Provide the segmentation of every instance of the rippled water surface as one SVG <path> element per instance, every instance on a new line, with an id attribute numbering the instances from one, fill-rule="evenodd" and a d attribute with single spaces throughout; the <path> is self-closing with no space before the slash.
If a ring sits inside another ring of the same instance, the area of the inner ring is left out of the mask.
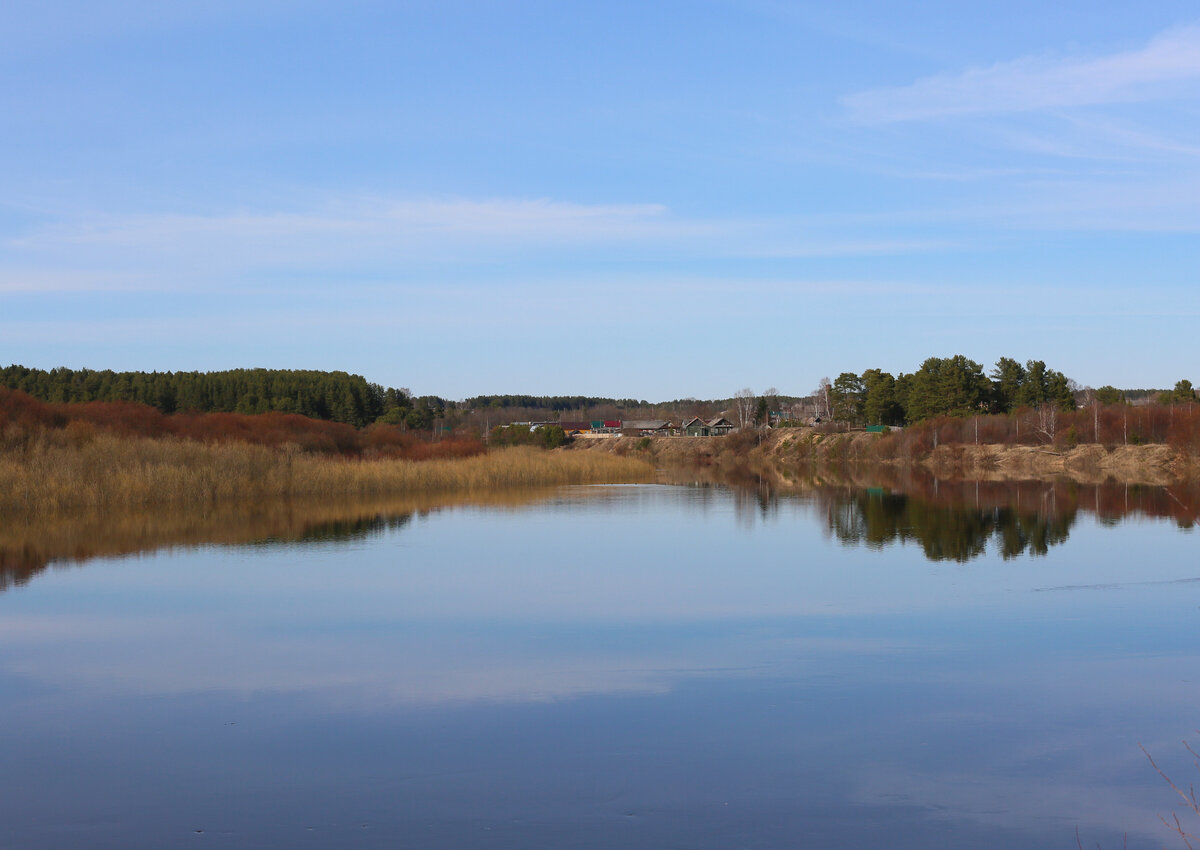
<path id="1" fill-rule="evenodd" d="M 570 488 L 505 504 L 354 514 L 308 524 L 291 515 L 233 533 L 234 518 L 156 537 L 142 520 L 54 528 L 39 542 L 0 528 L 0 710 L 9 730 L 0 740 L 0 847 L 348 847 L 477 848 L 1076 847 L 1076 826 L 1085 846 L 1183 847 L 1157 820 L 1180 802 L 1138 749 L 1141 742 L 1173 778 L 1200 780 L 1180 742 L 1200 727 L 1200 550 L 1187 497 L 1167 490 L 1067 489 L 1042 484 L 908 495 L 844 488 L 780 496 L 710 487 L 636 486 Z"/>

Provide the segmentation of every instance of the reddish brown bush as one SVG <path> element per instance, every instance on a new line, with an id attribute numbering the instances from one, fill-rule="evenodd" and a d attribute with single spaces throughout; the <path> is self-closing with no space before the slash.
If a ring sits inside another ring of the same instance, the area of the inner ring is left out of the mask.
<path id="1" fill-rule="evenodd" d="M 449 436 L 434 442 L 428 433 L 402 431 L 396 426 L 374 425 L 360 431 L 347 424 L 276 412 L 258 414 L 212 413 L 184 413 L 167 416 L 148 405 L 130 402 L 95 402 L 71 404 L 54 404 L 38 401 L 25 393 L 0 387 L 0 437 L 6 445 L 23 445 L 40 435 L 53 435 L 74 445 L 84 444 L 99 432 L 134 438 L 176 436 L 186 439 L 214 443 L 236 442 L 277 447 L 292 445 L 304 452 L 353 456 L 383 456 L 418 460 L 469 457 L 487 451 L 479 440 L 461 436 Z"/>
<path id="2" fill-rule="evenodd" d="M 1165 443 L 1181 450 L 1200 453 L 1200 404 L 1188 404 L 1131 406 L 1123 404 L 1057 412 L 1053 427 L 1053 443 L 1065 447 L 1079 444 L 1096 443 L 1111 446 L 1126 444 Z M 1051 441 L 1046 422 L 1035 409 L 1021 408 L 1011 414 L 958 418 L 943 417 L 915 423 L 904 430 L 905 441 L 902 445 L 908 453 L 926 453 L 936 445 L 973 444 L 978 425 L 978 442 L 982 444 L 1044 445 Z"/>
<path id="3" fill-rule="evenodd" d="M 57 406 L 40 401 L 22 391 L 0 387 L 0 433 L 4 433 L 11 427 L 27 432 L 31 432 L 43 429 L 64 427 L 66 423 L 66 417 L 56 409 Z"/>
<path id="4" fill-rule="evenodd" d="M 1194 452 L 1200 451 L 1200 404 L 1191 403 L 1174 407 L 1171 414 L 1168 428 L 1167 441 L 1173 447 Z"/>
<path id="5" fill-rule="evenodd" d="M 428 435 L 402 430 L 397 426 L 376 424 L 364 429 L 361 440 L 364 453 L 373 456 L 395 457 L 412 460 L 422 460 L 467 457 L 483 453 L 487 449 L 478 439 L 461 436 L 449 436 L 434 442 Z"/>
<path id="6" fill-rule="evenodd" d="M 159 437 L 175 433 L 172 424 L 166 416 L 153 407 L 133 402 L 89 402 L 80 404 L 58 405 L 63 414 L 71 420 L 88 422 L 97 428 L 120 436 L 139 437 Z"/>

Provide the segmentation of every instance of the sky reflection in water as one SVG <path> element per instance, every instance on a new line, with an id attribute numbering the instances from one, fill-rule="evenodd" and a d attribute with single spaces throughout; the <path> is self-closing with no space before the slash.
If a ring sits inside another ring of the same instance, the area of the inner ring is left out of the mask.
<path id="1" fill-rule="evenodd" d="M 84 568 L 44 572 L 0 595 L 0 705 L 16 733 L 0 744 L 8 782 L 0 807 L 0 846 L 463 847 L 1070 847 L 1078 823 L 1085 841 L 1158 847 L 1170 841 L 1155 816 L 1171 808 L 1170 792 L 1136 749 L 1139 740 L 1185 781 L 1190 769 L 1178 741 L 1197 726 L 1200 680 L 1194 641 L 1200 581 L 1194 531 L 1146 516 L 1108 525 L 1073 504 L 1042 514 L 1001 515 L 996 507 L 950 507 L 852 489 L 765 500 L 716 488 L 628 486 L 570 489 L 515 509 L 464 507 L 349 525 L 293 543 L 194 548 L 89 562 Z M 1004 558 L 1016 527 L 1026 544 Z"/>

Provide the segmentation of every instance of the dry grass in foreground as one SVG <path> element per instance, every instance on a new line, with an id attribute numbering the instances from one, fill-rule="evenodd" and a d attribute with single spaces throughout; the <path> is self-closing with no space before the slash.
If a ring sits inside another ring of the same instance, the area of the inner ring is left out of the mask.
<path id="1" fill-rule="evenodd" d="M 0 454 L 0 513 L 41 512 L 78 508 L 152 504 L 205 505 L 223 501 L 283 497 L 343 498 L 421 493 L 471 493 L 491 490 L 573 484 L 653 481 L 653 467 L 638 458 L 516 448 L 466 458 L 420 461 L 389 459 L 360 460 L 305 454 L 290 449 L 241 444 L 209 444 L 172 438 L 142 439 L 99 435 L 82 444 L 66 445 L 37 442 Z"/>

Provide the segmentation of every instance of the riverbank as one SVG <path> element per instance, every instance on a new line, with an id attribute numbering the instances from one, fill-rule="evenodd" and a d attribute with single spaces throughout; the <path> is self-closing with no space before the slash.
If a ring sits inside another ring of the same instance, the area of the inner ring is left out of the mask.
<path id="1" fill-rule="evenodd" d="M 860 432 L 821 434 L 810 428 L 778 428 L 760 434 L 744 433 L 721 437 L 625 437 L 576 440 L 571 450 L 592 454 L 643 457 L 661 468 L 709 468 L 721 472 L 773 473 L 801 468 L 806 470 L 849 466 L 874 466 L 893 470 L 920 469 L 946 480 L 965 478 L 1001 481 L 1066 478 L 1084 483 L 1168 484 L 1175 481 L 1200 477 L 1200 464 L 1195 456 L 1166 445 L 1115 445 L 1081 444 L 1076 446 L 983 444 L 953 444 L 923 450 L 904 445 L 895 435 Z"/>
<path id="2" fill-rule="evenodd" d="M 81 443 L 37 441 L 0 453 L 0 513 L 11 514 L 140 505 L 177 505 L 182 507 L 273 498 L 310 498 L 333 499 L 439 493 L 473 494 L 506 489 L 594 483 L 629 483 L 653 480 L 654 471 L 647 459 L 636 456 L 551 452 L 528 448 L 502 449 L 471 457 L 420 461 L 386 458 L 360 459 L 299 452 L 294 446 L 278 448 L 240 443 L 210 443 L 174 438 L 137 438 L 97 435 Z"/>

